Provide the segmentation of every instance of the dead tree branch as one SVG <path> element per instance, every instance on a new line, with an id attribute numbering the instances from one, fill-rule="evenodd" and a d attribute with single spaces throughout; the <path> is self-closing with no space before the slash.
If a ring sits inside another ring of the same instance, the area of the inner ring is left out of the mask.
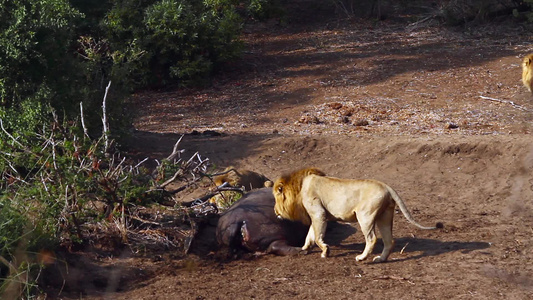
<path id="1" fill-rule="evenodd" d="M 184 150 L 178 150 L 178 147 L 180 143 L 184 136 L 185 135 L 182 135 L 175 144 L 173 148 L 173 150 L 171 154 L 166 158 L 166 160 L 171 161 L 175 159 L 175 157 L 184 152 Z"/>
<path id="2" fill-rule="evenodd" d="M 529 111 L 528 109 L 524 107 L 513 102 L 514 101 L 504 100 L 499 99 L 483 96 L 481 94 L 480 98 L 487 100 L 501 103 L 508 104 L 512 106 L 517 109 L 524 111 Z"/>
<path id="3" fill-rule="evenodd" d="M 106 88 L 103 100 L 102 107 L 103 116 L 102 117 L 103 128 L 104 144 L 104 151 L 107 152 L 109 148 L 109 124 L 107 119 L 106 104 L 107 97 L 109 89 L 111 85 L 111 81 L 110 80 Z"/>
<path id="4" fill-rule="evenodd" d="M 81 122 L 84 134 L 85 137 L 90 138 L 88 134 L 88 131 L 85 124 L 83 108 L 83 104 L 80 100 L 80 114 Z"/>
<path id="5" fill-rule="evenodd" d="M 24 148 L 24 146 L 14 138 L 11 134 L 6 131 L 3 125 L 3 122 L 1 118 L 0 119 L 0 126 L 3 132 L 10 138 L 18 145 L 22 148 Z"/>

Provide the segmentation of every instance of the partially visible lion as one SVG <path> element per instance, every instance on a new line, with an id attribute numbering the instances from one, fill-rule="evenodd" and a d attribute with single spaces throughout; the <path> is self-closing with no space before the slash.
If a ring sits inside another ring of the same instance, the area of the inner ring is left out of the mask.
<path id="1" fill-rule="evenodd" d="M 524 85 L 529 91 L 533 93 L 533 54 L 529 54 L 523 59 L 522 66 L 523 71 L 522 74 L 522 80 Z"/>
<path id="2" fill-rule="evenodd" d="M 413 219 L 405 204 L 394 190 L 383 182 L 372 180 L 365 180 L 343 179 L 325 176 L 320 170 L 313 168 L 300 170 L 275 180 L 273 191 L 276 201 L 274 208 L 276 215 L 282 218 L 300 222 L 311 225 L 302 250 L 306 252 L 315 242 L 322 250 L 321 257 L 327 257 L 329 253 L 329 247 L 323 240 L 326 230 L 327 220 L 339 220 L 347 222 L 358 222 L 365 237 L 366 244 L 363 253 L 355 257 L 357 261 L 365 260 L 373 250 L 377 240 L 375 230 L 376 226 L 380 230 L 384 245 L 381 255 L 374 258 L 374 262 L 385 262 L 394 246 L 392 235 L 392 227 L 395 207 L 397 204 L 408 221 L 420 228 L 428 230 L 442 227 L 442 223 L 437 223 L 437 227 L 426 227 L 419 224 Z"/>
<path id="3" fill-rule="evenodd" d="M 265 187 L 272 187 L 273 182 L 265 176 L 256 172 L 248 170 L 239 170 L 232 166 L 225 168 L 222 174 L 214 177 L 213 181 L 218 188 L 226 182 L 229 186 L 242 188 L 246 191 L 249 191 L 253 189 L 257 189 Z M 238 193 L 234 191 L 222 191 L 221 193 L 209 199 L 209 202 L 215 204 L 220 208 L 227 208 L 233 203 Z"/>
<path id="4" fill-rule="evenodd" d="M 226 173 L 214 177 L 213 180 L 216 185 L 219 186 L 227 182 L 230 186 L 237 187 L 243 187 L 247 191 L 260 188 L 267 187 L 272 187 L 273 182 L 265 176 L 256 172 L 242 169 L 240 170 L 232 166 L 228 166 L 222 173 Z"/>

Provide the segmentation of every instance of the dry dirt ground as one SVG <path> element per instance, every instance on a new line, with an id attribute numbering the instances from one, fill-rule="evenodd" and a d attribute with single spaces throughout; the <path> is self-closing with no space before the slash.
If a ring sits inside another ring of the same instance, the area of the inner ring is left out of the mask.
<path id="1" fill-rule="evenodd" d="M 516 24 L 480 25 L 471 27 L 452 28 L 426 23 L 413 26 L 409 19 L 379 21 L 320 19 L 310 13 L 285 27 L 270 23 L 247 29 L 243 37 L 247 47 L 244 59 L 216 78 L 211 87 L 204 89 L 140 93 L 132 100 L 140 113 L 135 122 L 137 145 L 155 157 L 164 157 L 181 134 L 185 134 L 181 147 L 191 154 L 196 151 L 221 168 L 230 165 L 252 169 L 274 178 L 287 171 L 306 166 L 318 166 L 329 175 L 348 178 L 374 178 L 386 182 L 397 190 L 420 223 L 429 225 L 439 221 L 445 223 L 442 230 L 422 231 L 409 224 L 401 214 L 396 215 L 394 229 L 396 247 L 388 263 L 355 262 L 355 256 L 363 251 L 364 239 L 357 226 L 339 225 L 328 230 L 326 241 L 332 244 L 331 257 L 322 259 L 316 246 L 309 255 L 295 257 L 247 256 L 235 260 L 221 259 L 205 249 L 193 249 L 191 254 L 125 255 L 117 257 L 85 257 L 86 264 L 96 264 L 110 277 L 102 283 L 86 278 L 87 286 L 83 293 L 64 291 L 58 298 L 95 299 L 514 299 L 529 299 L 533 293 L 533 99 L 520 82 L 520 60 L 525 54 L 533 51 L 531 30 Z"/>

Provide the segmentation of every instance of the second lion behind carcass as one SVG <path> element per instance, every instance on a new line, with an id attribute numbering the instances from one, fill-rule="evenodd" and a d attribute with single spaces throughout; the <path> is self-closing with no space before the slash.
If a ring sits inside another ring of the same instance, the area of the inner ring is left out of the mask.
<path id="1" fill-rule="evenodd" d="M 365 180 L 343 179 L 325 176 L 323 172 L 315 168 L 306 168 L 278 178 L 274 184 L 273 191 L 276 201 L 274 208 L 276 215 L 282 218 L 301 222 L 307 225 L 311 225 L 302 250 L 307 251 L 315 242 L 322 250 L 321 257 L 327 257 L 329 253 L 329 247 L 323 240 L 328 219 L 339 220 L 347 222 L 358 222 L 365 237 L 366 244 L 363 253 L 355 257 L 357 261 L 365 260 L 373 250 L 377 240 L 375 228 L 379 228 L 384 245 L 381 255 L 374 258 L 373 262 L 382 262 L 386 261 L 394 245 L 392 234 L 392 229 L 395 206 L 397 205 L 409 222 L 422 229 L 434 229 L 443 227 L 440 222 L 434 227 L 426 227 L 419 224 L 413 219 L 405 204 L 394 190 L 383 182 L 372 180 Z"/>

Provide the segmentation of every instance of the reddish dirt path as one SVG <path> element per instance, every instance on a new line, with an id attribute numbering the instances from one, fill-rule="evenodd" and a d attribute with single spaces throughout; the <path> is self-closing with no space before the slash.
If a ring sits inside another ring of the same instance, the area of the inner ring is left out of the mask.
<path id="1" fill-rule="evenodd" d="M 394 233 L 397 245 L 390 262 L 382 264 L 356 263 L 354 257 L 363 250 L 363 238 L 356 225 L 339 225 L 328 230 L 327 239 L 332 245 L 331 258 L 321 259 L 317 249 L 308 255 L 295 257 L 253 256 L 231 261 L 221 260 L 200 248 L 185 256 L 174 253 L 116 258 L 93 257 L 91 262 L 110 273 L 106 288 L 87 288 L 83 299 L 371 299 L 528 299 L 533 293 L 533 149 L 532 124 L 533 98 L 520 84 L 520 57 L 533 50 L 530 31 L 508 25 L 484 26 L 462 32 L 454 28 L 432 27 L 407 27 L 404 21 L 387 21 L 376 24 L 364 21 L 338 23 L 333 21 L 320 23 L 300 20 L 299 25 L 288 28 L 271 25 L 247 30 L 244 36 L 248 49 L 243 61 L 233 66 L 208 89 L 137 94 L 134 101 L 140 113 L 136 121 L 138 145 L 154 156 L 162 157 L 181 134 L 187 134 L 181 146 L 191 153 L 198 151 L 218 166 L 234 165 L 261 172 L 273 179 L 288 170 L 312 165 L 321 168 L 329 175 L 348 178 L 374 178 L 387 182 L 400 193 L 420 223 L 427 224 L 443 221 L 445 229 L 428 232 L 415 229 L 399 214 L 396 218 Z M 62 298 L 79 298 L 79 294 L 66 291 Z M 223 135 L 200 134 L 206 130 L 213 130 Z"/>

